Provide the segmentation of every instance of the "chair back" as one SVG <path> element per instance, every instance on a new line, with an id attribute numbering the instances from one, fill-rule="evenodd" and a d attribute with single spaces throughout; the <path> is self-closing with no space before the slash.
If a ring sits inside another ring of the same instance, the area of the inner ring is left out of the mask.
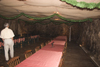
<path id="1" fill-rule="evenodd" d="M 49 44 L 47 43 L 49 42 L 45 42 L 45 45 Z"/>
<path id="2" fill-rule="evenodd" d="M 9 60 L 7 63 L 9 67 L 14 67 L 20 63 L 19 56 L 15 57 Z"/>
<path id="3" fill-rule="evenodd" d="M 44 47 L 44 43 L 42 43 L 41 46 L 42 49 Z"/>
<path id="4" fill-rule="evenodd" d="M 25 51 L 25 58 L 27 58 L 32 55 L 32 50 L 29 50 Z"/>
<path id="5" fill-rule="evenodd" d="M 38 46 L 35 48 L 35 52 L 37 52 L 40 48 L 40 46 Z"/>
<path id="6" fill-rule="evenodd" d="M 49 39 L 48 43 L 52 42 L 50 41 Z"/>

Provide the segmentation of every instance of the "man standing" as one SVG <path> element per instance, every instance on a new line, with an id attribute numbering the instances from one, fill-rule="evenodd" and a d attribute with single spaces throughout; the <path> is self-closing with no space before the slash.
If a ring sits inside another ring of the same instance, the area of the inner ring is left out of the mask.
<path id="1" fill-rule="evenodd" d="M 9 28 L 9 24 L 7 23 L 4 24 L 5 27 L 6 28 L 1 31 L 1 37 L 4 43 L 5 58 L 7 62 L 9 59 L 9 57 L 8 52 L 10 48 L 10 55 L 12 59 L 14 56 L 14 50 L 13 46 L 14 44 L 13 37 L 15 36 L 12 30 L 10 29 Z"/>

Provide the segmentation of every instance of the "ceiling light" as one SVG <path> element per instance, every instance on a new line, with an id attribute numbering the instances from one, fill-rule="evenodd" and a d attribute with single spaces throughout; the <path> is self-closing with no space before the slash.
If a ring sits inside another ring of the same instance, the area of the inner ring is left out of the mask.
<path id="1" fill-rule="evenodd" d="M 60 20 L 58 18 L 54 20 Z"/>
<path id="2" fill-rule="evenodd" d="M 58 14 L 59 14 L 59 12 L 55 12 Z"/>

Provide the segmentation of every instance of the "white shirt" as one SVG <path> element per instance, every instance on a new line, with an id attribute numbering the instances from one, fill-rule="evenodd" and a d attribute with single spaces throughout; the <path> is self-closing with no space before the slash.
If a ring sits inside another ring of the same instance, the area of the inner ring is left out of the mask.
<path id="1" fill-rule="evenodd" d="M 1 38 L 4 39 L 13 38 L 15 36 L 12 30 L 7 27 L 1 31 Z"/>

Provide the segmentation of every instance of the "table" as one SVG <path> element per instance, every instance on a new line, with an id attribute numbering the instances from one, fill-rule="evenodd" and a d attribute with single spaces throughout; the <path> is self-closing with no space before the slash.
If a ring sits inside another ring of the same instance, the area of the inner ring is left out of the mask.
<path id="1" fill-rule="evenodd" d="M 58 67 L 60 62 L 60 60 L 62 56 L 62 51 L 63 51 L 66 40 L 66 38 L 64 35 L 63 37 L 59 36 L 58 37 L 52 41 L 54 41 L 54 46 L 52 47 L 51 43 L 49 43 L 41 49 L 32 55 L 28 58 L 26 59 L 16 66 L 17 67 Z M 56 39 L 58 38 L 59 40 Z M 61 37 L 61 41 L 60 39 Z"/>

